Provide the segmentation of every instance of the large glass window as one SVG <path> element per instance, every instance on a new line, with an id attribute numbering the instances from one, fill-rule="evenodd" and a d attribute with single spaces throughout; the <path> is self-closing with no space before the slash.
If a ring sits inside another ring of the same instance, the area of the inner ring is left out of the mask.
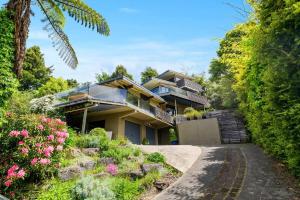
<path id="1" fill-rule="evenodd" d="M 136 106 L 138 106 L 138 101 L 139 101 L 137 96 L 135 96 L 132 94 L 128 92 L 127 95 L 126 101 L 131 104 L 132 104 Z"/>

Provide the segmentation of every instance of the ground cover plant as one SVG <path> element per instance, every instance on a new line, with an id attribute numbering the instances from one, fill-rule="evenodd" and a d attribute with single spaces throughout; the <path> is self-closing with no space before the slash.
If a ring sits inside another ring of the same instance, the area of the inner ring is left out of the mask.
<path id="1" fill-rule="evenodd" d="M 1 170 L 1 194 L 16 199 L 61 200 L 79 199 L 131 200 L 138 199 L 154 186 L 155 182 L 168 174 L 177 177 L 181 174 L 176 170 L 165 163 L 165 157 L 159 153 L 145 154 L 134 145 L 124 139 L 109 140 L 105 130 L 98 128 L 92 130 L 87 134 L 83 135 L 75 133 L 72 129 L 66 127 L 65 123 L 58 119 L 47 118 L 41 115 L 29 114 L 22 116 L 14 116 L 13 114 L 9 115 L 10 125 L 8 129 L 4 129 L 0 138 L 6 145 L 10 145 L 12 151 L 17 151 L 17 154 L 5 152 L 1 152 L 1 155 L 10 155 L 17 160 L 6 163 L 6 167 Z M 152 168 L 146 172 L 142 170 L 142 165 L 155 166 L 159 168 Z M 79 169 L 75 175 L 69 172 Z M 62 174 L 67 174 L 68 178 L 64 179 Z M 7 176 L 8 171 L 10 175 Z"/>

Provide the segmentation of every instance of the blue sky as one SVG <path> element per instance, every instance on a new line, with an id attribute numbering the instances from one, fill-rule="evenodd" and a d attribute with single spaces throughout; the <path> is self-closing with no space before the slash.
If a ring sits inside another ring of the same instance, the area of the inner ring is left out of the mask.
<path id="1" fill-rule="evenodd" d="M 216 56 L 216 51 L 218 47 L 218 40 L 237 23 L 241 22 L 246 19 L 240 15 L 231 7 L 226 4 L 227 1 L 234 5 L 242 8 L 245 3 L 243 0 L 148 0 L 85 0 L 89 5 L 98 11 L 105 17 L 109 24 L 112 34 L 108 37 L 101 36 L 92 31 L 81 26 L 72 19 L 68 18 L 65 30 L 77 54 L 79 62 L 77 69 L 73 70 L 64 64 L 51 44 L 46 32 L 42 30 L 43 25 L 40 21 L 42 17 L 38 7 L 34 7 L 35 16 L 32 18 L 27 46 L 38 45 L 40 46 L 44 55 L 47 66 L 54 66 L 54 74 L 56 77 L 73 78 L 81 82 L 91 81 L 95 81 L 95 74 L 103 71 L 111 73 L 116 65 L 123 64 L 134 77 L 136 80 L 140 80 L 140 73 L 148 66 L 155 68 L 160 72 L 169 69 L 190 73 L 196 73 L 207 72 L 209 64 L 211 59 Z M 0 0 L 1 5 L 6 1 Z"/>

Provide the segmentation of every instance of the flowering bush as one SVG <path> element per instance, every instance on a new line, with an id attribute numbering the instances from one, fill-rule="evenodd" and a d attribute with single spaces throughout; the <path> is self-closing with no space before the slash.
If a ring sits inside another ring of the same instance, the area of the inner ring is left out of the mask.
<path id="1" fill-rule="evenodd" d="M 67 131 L 65 122 L 64 122 L 59 119 L 46 118 L 45 116 L 37 115 L 27 115 L 17 116 L 13 114 L 9 114 L 7 118 L 7 124 L 5 124 L 0 134 L 0 193 L 7 194 L 10 192 L 15 191 L 26 181 L 31 182 L 29 181 L 35 182 L 49 175 L 54 173 L 59 165 L 58 160 L 61 151 L 63 150 L 65 142 L 69 136 Z"/>
<path id="2" fill-rule="evenodd" d="M 116 175 L 118 170 L 118 167 L 117 166 L 113 164 L 109 164 L 108 166 L 107 164 L 106 171 L 112 175 Z"/>

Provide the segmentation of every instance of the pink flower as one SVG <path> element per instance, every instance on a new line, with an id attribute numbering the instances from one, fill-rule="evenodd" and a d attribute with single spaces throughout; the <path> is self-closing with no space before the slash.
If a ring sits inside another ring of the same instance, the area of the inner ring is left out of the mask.
<path id="1" fill-rule="evenodd" d="M 40 124 L 40 125 L 37 126 L 37 129 L 41 131 L 45 130 L 44 129 L 44 126 Z"/>
<path id="2" fill-rule="evenodd" d="M 19 140 L 18 145 L 24 145 L 26 143 L 24 141 L 20 141 Z"/>
<path id="3" fill-rule="evenodd" d="M 117 173 L 118 167 L 117 166 L 113 164 L 109 164 L 108 166 L 107 164 L 106 171 L 112 175 L 116 175 Z"/>
<path id="4" fill-rule="evenodd" d="M 62 145 L 58 145 L 56 148 L 57 151 L 62 151 L 63 150 L 63 146 Z"/>
<path id="5" fill-rule="evenodd" d="M 15 171 L 19 169 L 19 166 L 15 164 L 10 168 L 8 169 L 7 174 L 7 179 L 12 178 L 10 177 L 15 177 L 16 175 Z"/>
<path id="6" fill-rule="evenodd" d="M 16 137 L 20 135 L 20 132 L 15 130 L 13 132 L 12 130 L 9 134 L 9 136 L 14 137 Z"/>
<path id="7" fill-rule="evenodd" d="M 43 145 L 40 143 L 36 143 L 35 146 L 37 147 L 41 147 Z"/>
<path id="8" fill-rule="evenodd" d="M 29 134 L 27 130 L 23 129 L 21 132 L 21 135 L 25 138 L 29 136 Z"/>
<path id="9" fill-rule="evenodd" d="M 65 122 L 61 121 L 61 119 L 55 119 L 56 123 L 60 125 L 65 125 Z"/>
<path id="10" fill-rule="evenodd" d="M 65 139 L 60 137 L 58 139 L 57 137 L 57 142 L 60 144 L 64 143 Z"/>
<path id="11" fill-rule="evenodd" d="M 46 117 L 42 117 L 41 120 L 42 122 L 47 123 L 47 118 Z"/>
<path id="12" fill-rule="evenodd" d="M 22 169 L 18 171 L 17 176 L 19 178 L 24 178 L 25 174 L 26 174 L 24 170 L 25 169 Z"/>
<path id="13" fill-rule="evenodd" d="M 38 161 L 38 158 L 33 158 L 31 161 L 31 165 L 35 165 Z"/>
<path id="14" fill-rule="evenodd" d="M 52 146 L 47 146 L 49 147 L 45 148 L 43 152 L 45 153 L 43 154 L 47 157 L 50 157 L 53 151 L 54 151 L 54 147 Z"/>
<path id="15" fill-rule="evenodd" d="M 67 138 L 69 135 L 67 132 L 63 131 L 59 131 L 57 132 L 56 133 L 57 137 Z"/>
<path id="16" fill-rule="evenodd" d="M 42 159 L 41 160 L 40 158 L 39 163 L 43 165 L 47 165 L 51 163 L 51 161 L 49 159 L 45 158 Z"/>
<path id="17" fill-rule="evenodd" d="M 50 135 L 47 137 L 49 141 L 55 140 L 54 139 L 54 135 Z"/>
<path id="18" fill-rule="evenodd" d="M 23 155 L 27 155 L 29 151 L 28 149 L 24 147 L 25 148 L 21 148 L 21 152 Z"/>
<path id="19" fill-rule="evenodd" d="M 8 180 L 4 183 L 6 187 L 10 187 L 12 183 L 12 180 Z"/>

